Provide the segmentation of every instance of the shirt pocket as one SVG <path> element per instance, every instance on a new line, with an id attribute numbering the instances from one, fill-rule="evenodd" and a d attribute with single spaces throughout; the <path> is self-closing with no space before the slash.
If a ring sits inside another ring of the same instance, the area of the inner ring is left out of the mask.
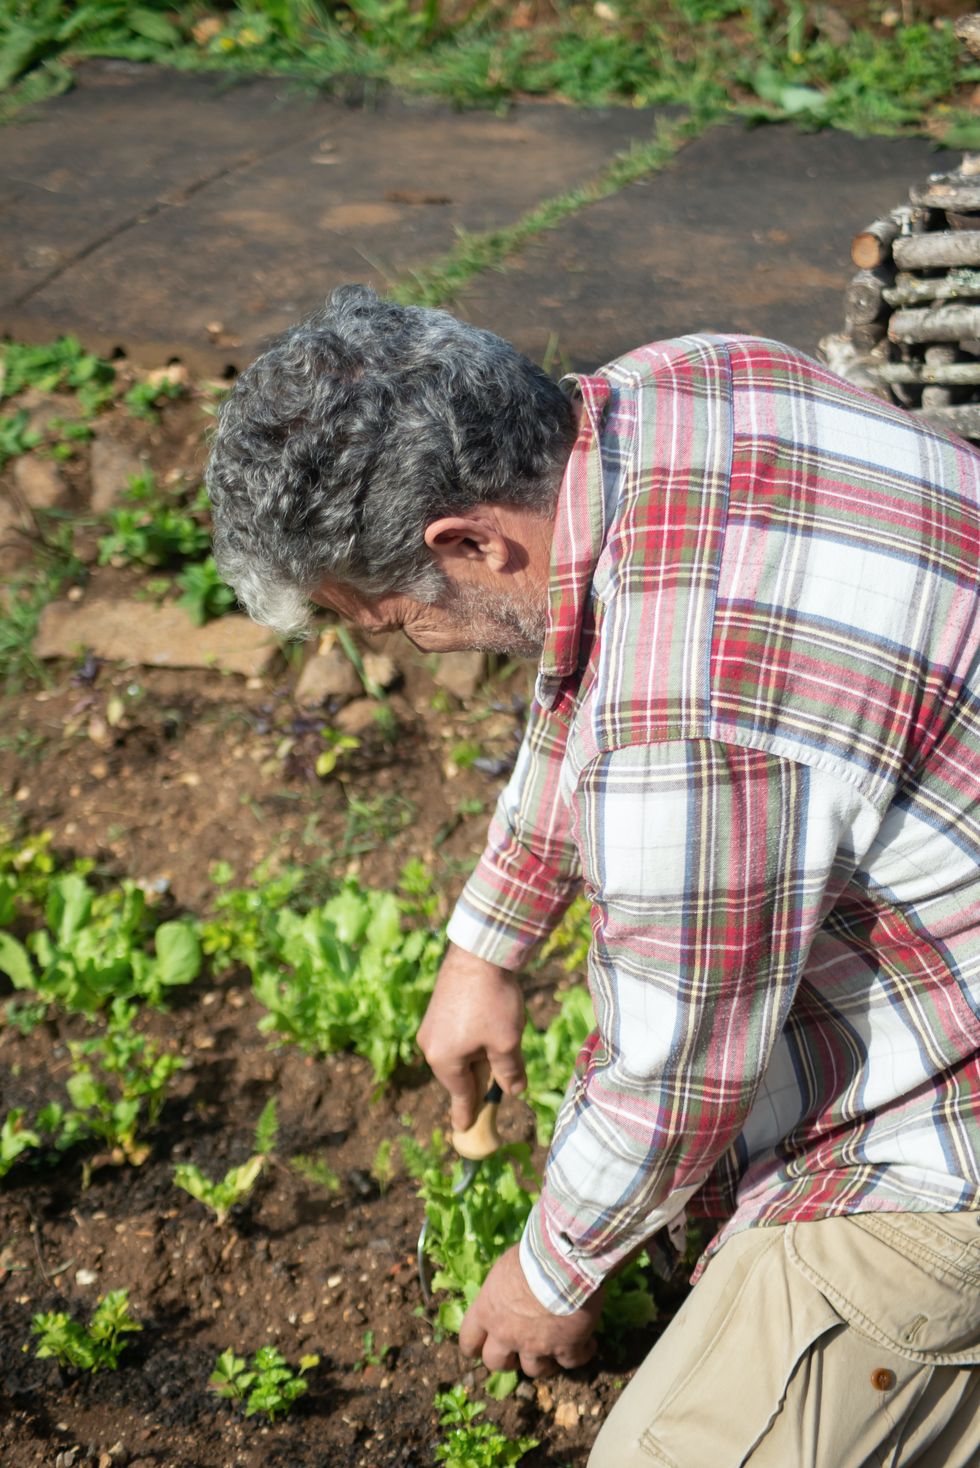
<path id="1" fill-rule="evenodd" d="M 907 1359 L 934 1365 L 980 1365 L 980 1212 L 928 1213 L 869 1212 L 786 1226 L 785 1246 L 790 1262 L 818 1287 L 846 1322 L 862 1334 Z"/>

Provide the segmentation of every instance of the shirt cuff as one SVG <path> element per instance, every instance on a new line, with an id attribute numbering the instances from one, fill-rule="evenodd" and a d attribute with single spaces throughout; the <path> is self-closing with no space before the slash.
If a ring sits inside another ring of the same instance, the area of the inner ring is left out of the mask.
<path id="1" fill-rule="evenodd" d="M 518 878 L 513 871 L 504 873 L 485 855 L 465 886 L 453 911 L 447 929 L 448 938 L 459 947 L 506 969 L 517 970 L 524 966 L 532 950 L 549 935 L 564 913 L 578 887 L 577 881 L 550 878 L 546 884 Z"/>

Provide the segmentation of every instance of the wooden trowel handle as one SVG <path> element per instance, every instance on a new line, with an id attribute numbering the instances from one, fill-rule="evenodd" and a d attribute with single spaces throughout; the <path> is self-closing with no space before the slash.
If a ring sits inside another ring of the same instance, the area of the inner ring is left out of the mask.
<path id="1" fill-rule="evenodd" d="M 493 1154 L 502 1143 L 497 1127 L 497 1112 L 503 1093 L 498 1083 L 494 1080 L 487 1091 L 477 1118 L 469 1129 L 452 1133 L 452 1143 L 459 1156 L 467 1160 L 481 1161 Z"/>

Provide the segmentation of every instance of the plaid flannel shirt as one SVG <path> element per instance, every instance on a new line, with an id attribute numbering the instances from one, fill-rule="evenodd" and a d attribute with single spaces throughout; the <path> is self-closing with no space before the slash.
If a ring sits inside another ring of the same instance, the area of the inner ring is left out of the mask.
<path id="1" fill-rule="evenodd" d="M 862 1210 L 952 1210 L 980 1207 L 980 618 L 980 457 L 965 445 L 862 393 L 789 348 L 755 339 L 691 336 L 643 348 L 574 383 L 585 408 L 561 491 L 554 535 L 548 632 L 525 740 L 491 826 L 486 852 L 456 906 L 449 934 L 463 948 L 516 970 L 583 883 L 593 911 L 589 977 L 598 1026 L 578 1059 L 551 1144 L 542 1191 L 521 1245 L 522 1265 L 539 1300 L 558 1314 L 579 1306 L 627 1254 L 683 1207 L 729 1220 L 710 1248 L 738 1229 Z"/>

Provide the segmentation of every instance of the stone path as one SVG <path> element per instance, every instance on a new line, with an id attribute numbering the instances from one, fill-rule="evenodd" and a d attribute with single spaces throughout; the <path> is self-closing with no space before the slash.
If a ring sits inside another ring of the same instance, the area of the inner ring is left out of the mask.
<path id="1" fill-rule="evenodd" d="M 74 91 L 39 106 L 0 133 L 0 332 L 29 340 L 46 340 L 70 329 L 102 353 L 119 349 L 148 367 L 177 357 L 195 370 L 217 373 L 244 366 L 267 338 L 319 303 L 335 284 L 356 279 L 383 287 L 451 250 L 459 228 L 478 231 L 510 225 L 542 199 L 561 194 L 598 173 L 615 155 L 650 138 L 657 116 L 641 109 L 578 110 L 556 104 L 520 103 L 503 116 L 387 97 L 368 108 L 293 94 L 284 82 L 257 79 L 242 84 L 105 61 L 82 67 Z M 557 230 L 538 236 L 501 271 L 476 276 L 453 308 L 508 337 L 539 361 L 547 354 L 569 367 L 590 368 L 644 341 L 699 328 L 761 332 L 813 351 L 819 336 L 839 328 L 850 236 L 873 217 L 906 198 L 909 184 L 953 161 L 922 140 L 857 140 L 841 134 L 804 135 L 783 126 L 750 131 L 720 126 L 685 148 L 664 171 L 578 212 Z"/>

